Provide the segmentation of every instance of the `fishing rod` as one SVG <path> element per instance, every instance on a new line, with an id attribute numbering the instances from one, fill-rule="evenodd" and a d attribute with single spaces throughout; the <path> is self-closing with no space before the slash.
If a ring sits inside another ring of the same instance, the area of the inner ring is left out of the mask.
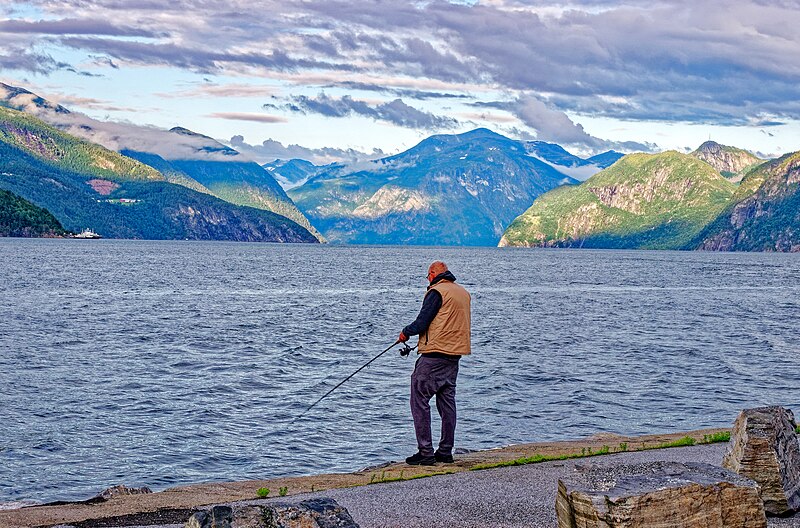
<path id="1" fill-rule="evenodd" d="M 383 355 L 402 341 L 398 340 L 370 360 L 331 389 L 316 401 L 309 407 L 294 419 L 290 422 L 293 423 L 298 420 L 309 411 L 343 384 Z M 402 357 L 407 357 L 417 346 L 411 347 L 406 343 L 403 348 L 399 350 Z"/>

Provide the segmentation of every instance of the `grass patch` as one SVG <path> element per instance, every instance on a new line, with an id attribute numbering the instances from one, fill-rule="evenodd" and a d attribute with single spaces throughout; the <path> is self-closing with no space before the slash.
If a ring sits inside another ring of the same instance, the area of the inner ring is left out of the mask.
<path id="1" fill-rule="evenodd" d="M 800 425 L 798 425 L 795 430 L 796 432 L 796 433 L 800 434 Z"/>
<path id="2" fill-rule="evenodd" d="M 280 487 L 279 490 L 279 495 L 280 497 L 284 497 L 287 495 L 288 491 L 288 487 Z"/>
<path id="3" fill-rule="evenodd" d="M 453 471 L 447 471 L 419 474 L 405 477 L 402 470 L 398 477 L 386 477 L 385 470 L 379 477 L 375 474 L 373 474 L 369 483 L 367 484 L 375 484 L 384 483 L 405 481 L 437 476 L 452 474 L 455 472 Z"/>
<path id="4" fill-rule="evenodd" d="M 593 452 L 591 447 L 582 449 L 578 452 L 562 455 L 547 455 L 535 454 L 529 457 L 523 457 L 513 460 L 475 465 L 469 470 L 479 470 L 523 465 L 554 461 L 561 461 L 609 454 L 613 452 L 629 452 L 629 446 L 628 442 L 621 442 L 616 450 L 612 450 L 609 446 L 605 445 Z M 638 449 L 634 447 L 631 451 L 639 451 L 691 446 L 698 444 L 708 444 L 720 442 L 729 442 L 731 434 L 728 430 L 716 433 L 704 435 L 703 439 L 699 441 L 690 436 L 686 436 L 670 442 L 649 446 L 643 443 Z M 797 432 L 800 433 L 800 425 Z"/>
<path id="5" fill-rule="evenodd" d="M 703 440 L 699 443 L 704 444 L 709 444 L 713 443 L 726 442 L 730 441 L 731 435 L 731 431 L 724 431 L 722 432 L 715 433 L 708 435 L 704 435 Z"/>
<path id="6" fill-rule="evenodd" d="M 561 461 L 570 459 L 583 458 L 594 456 L 606 455 L 611 452 L 609 446 L 605 445 L 598 450 L 594 452 L 589 448 L 583 448 L 581 452 L 562 455 L 544 455 L 536 454 L 530 457 L 523 457 L 513 460 L 499 462 L 495 463 L 479 464 L 469 468 L 474 471 L 502 467 L 518 466 L 553 461 Z M 625 448 L 627 451 L 627 444 Z"/>
<path id="7" fill-rule="evenodd" d="M 258 498 L 266 498 L 268 497 L 270 493 L 270 489 L 265 487 L 263 487 L 258 489 L 256 493 Z"/>

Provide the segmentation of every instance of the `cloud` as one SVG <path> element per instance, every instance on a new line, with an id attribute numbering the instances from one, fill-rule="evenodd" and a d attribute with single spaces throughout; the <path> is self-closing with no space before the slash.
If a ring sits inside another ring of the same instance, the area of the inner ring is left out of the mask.
<path id="1" fill-rule="evenodd" d="M 385 103 L 372 104 L 346 96 L 338 98 L 328 96 L 323 93 L 316 97 L 300 96 L 295 96 L 291 98 L 289 103 L 281 105 L 265 104 L 266 108 L 280 108 L 294 112 L 318 114 L 329 117 L 346 117 L 354 115 L 368 117 L 376 120 L 389 122 L 403 127 L 432 130 L 453 128 L 458 125 L 458 121 L 450 117 L 438 116 L 409 106 L 400 99 L 396 99 Z"/>
<path id="2" fill-rule="evenodd" d="M 379 149 L 375 149 L 371 152 L 364 152 L 353 149 L 347 149 L 325 148 L 317 149 L 305 147 L 295 144 L 285 145 L 279 141 L 268 139 L 257 145 L 253 145 L 246 143 L 243 136 L 237 135 L 231 138 L 229 143 L 232 147 L 262 164 L 279 159 L 285 160 L 294 159 L 304 159 L 318 165 L 323 165 L 340 162 L 353 164 L 368 160 L 384 157 L 385 153 Z"/>
<path id="3" fill-rule="evenodd" d="M 279 116 L 252 113 L 234 112 L 216 112 L 208 115 L 207 117 L 223 119 L 229 120 L 248 121 L 264 123 L 284 123 L 288 121 L 286 118 Z"/>
<path id="4" fill-rule="evenodd" d="M 97 35 L 154 37 L 163 36 L 141 28 L 117 26 L 105 20 L 70 18 L 71 19 L 30 21 L 26 20 L 0 20 L 0 33 L 21 33 L 63 35 Z"/>
<path id="5" fill-rule="evenodd" d="M 518 111 L 548 133 L 587 139 L 575 123 L 560 122 L 548 128 L 541 120 L 548 108 L 587 116 L 745 126 L 800 119 L 800 9 L 791 1 L 719 2 L 658 1 L 525 2 L 516 0 L 396 2 L 385 0 L 265 0 L 256 8 L 247 0 L 177 0 L 167 3 L 150 0 L 41 0 L 34 3 L 43 20 L 0 20 L 0 68 L 43 74 L 70 67 L 54 58 L 64 56 L 53 49 L 102 55 L 118 65 L 126 62 L 273 80 L 288 83 L 388 93 L 397 98 L 393 108 L 352 107 L 347 115 L 363 115 L 402 126 L 430 126 L 403 101 L 492 93 L 513 102 L 529 94 L 547 104 L 539 109 L 534 101 Z M 13 0 L 11 5 L 28 6 L 28 2 Z M 4 8 L 6 16 L 19 16 L 8 8 Z"/>

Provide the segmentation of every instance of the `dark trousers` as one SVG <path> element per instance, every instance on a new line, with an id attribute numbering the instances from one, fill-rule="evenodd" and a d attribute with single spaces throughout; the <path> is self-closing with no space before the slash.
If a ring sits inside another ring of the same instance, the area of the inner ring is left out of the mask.
<path id="1" fill-rule="evenodd" d="M 428 357 L 423 354 L 417 360 L 414 371 L 411 377 L 411 389 L 410 406 L 414 423 L 419 452 L 425 456 L 432 456 L 434 452 L 432 443 L 430 401 L 432 397 L 436 396 L 436 407 L 442 421 L 441 436 L 437 452 L 446 455 L 452 454 L 456 424 L 456 383 L 459 366 L 458 358 L 451 359 L 447 358 Z"/>

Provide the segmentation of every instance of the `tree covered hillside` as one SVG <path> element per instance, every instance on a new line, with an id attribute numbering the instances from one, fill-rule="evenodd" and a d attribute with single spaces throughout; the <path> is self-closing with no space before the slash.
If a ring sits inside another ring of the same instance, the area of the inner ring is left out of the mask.
<path id="1" fill-rule="evenodd" d="M 35 205 L 11 192 L 0 189 L 0 236 L 5 237 L 54 237 L 68 234 L 54 216 L 48 211 Z"/>
<path id="2" fill-rule="evenodd" d="M 538 198 L 529 209 L 510 224 L 501 241 L 500 246 L 537 246 L 672 249 L 683 247 L 725 208 L 737 188 L 708 164 L 690 156 L 671 151 L 658 154 L 630 154 L 578 186 L 561 187 Z"/>

